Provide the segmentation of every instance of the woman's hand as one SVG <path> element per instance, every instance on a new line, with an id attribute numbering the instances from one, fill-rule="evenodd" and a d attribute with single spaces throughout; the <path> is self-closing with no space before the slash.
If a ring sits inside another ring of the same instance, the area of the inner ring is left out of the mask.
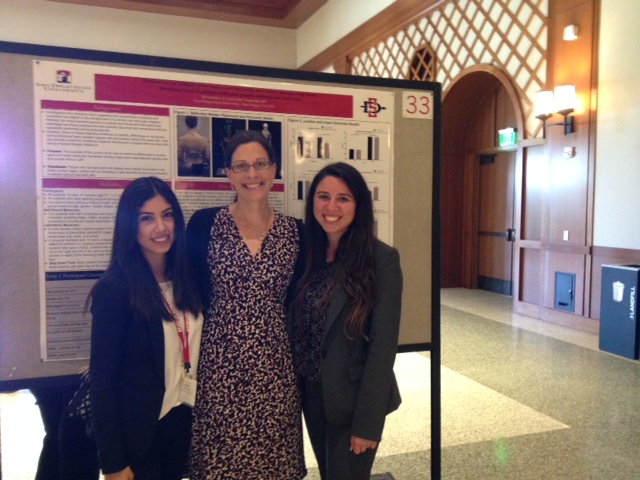
<path id="1" fill-rule="evenodd" d="M 127 466 L 126 468 L 118 472 L 113 473 L 105 475 L 104 478 L 106 480 L 134 480 L 134 476 L 133 472 L 130 467 Z"/>
<path id="2" fill-rule="evenodd" d="M 351 440 L 350 450 L 356 455 L 364 452 L 368 449 L 375 449 L 377 446 L 377 442 L 360 438 L 352 435 Z"/>

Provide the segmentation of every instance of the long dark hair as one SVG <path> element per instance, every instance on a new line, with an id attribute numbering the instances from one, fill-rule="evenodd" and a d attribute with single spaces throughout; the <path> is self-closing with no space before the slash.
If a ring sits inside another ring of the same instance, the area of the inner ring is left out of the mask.
<path id="1" fill-rule="evenodd" d="M 151 321 L 159 319 L 173 320 L 162 298 L 157 282 L 137 240 L 139 211 L 144 203 L 158 195 L 162 196 L 171 206 L 175 223 L 174 241 L 166 257 L 166 274 L 173 282 L 174 302 L 179 309 L 197 315 L 201 308 L 200 299 L 191 283 L 194 276 L 190 274 L 185 255 L 185 221 L 180 205 L 174 193 L 165 182 L 155 177 L 143 177 L 135 180 L 125 188 L 120 198 L 117 208 L 110 263 L 107 269 L 92 289 L 87 300 L 86 309 L 95 290 L 104 281 L 117 274 L 123 275 L 130 298 L 130 304 L 134 312 L 141 317 Z"/>
<path id="2" fill-rule="evenodd" d="M 336 254 L 337 269 L 331 280 L 332 283 L 323 302 L 327 301 L 336 283 L 340 281 L 348 297 L 348 312 L 344 327 L 346 335 L 352 339 L 354 335 L 367 337 L 365 326 L 366 320 L 374 305 L 377 297 L 375 255 L 374 219 L 371 195 L 366 182 L 358 170 L 346 163 L 340 162 L 325 166 L 313 179 L 307 197 L 305 209 L 305 225 L 304 234 L 306 255 L 305 270 L 297 287 L 293 307 L 296 317 L 300 318 L 303 302 L 315 273 L 324 267 L 329 244 L 327 236 L 322 227 L 315 218 L 313 211 L 315 194 L 319 183 L 326 177 L 334 177 L 344 181 L 354 198 L 356 206 L 354 220 L 340 239 Z"/>

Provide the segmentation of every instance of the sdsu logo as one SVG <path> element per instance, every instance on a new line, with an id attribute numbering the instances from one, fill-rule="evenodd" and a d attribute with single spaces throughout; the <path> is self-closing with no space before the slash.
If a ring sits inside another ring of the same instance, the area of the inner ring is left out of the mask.
<path id="1" fill-rule="evenodd" d="M 373 118 L 377 118 L 377 114 L 386 108 L 377 102 L 377 98 L 369 98 L 368 101 L 363 102 L 362 106 L 364 113 L 368 114 L 369 117 Z"/>
<path id="2" fill-rule="evenodd" d="M 72 75 L 71 71 L 65 70 L 58 70 L 56 73 L 56 77 L 57 83 L 70 84 L 72 83 Z"/>

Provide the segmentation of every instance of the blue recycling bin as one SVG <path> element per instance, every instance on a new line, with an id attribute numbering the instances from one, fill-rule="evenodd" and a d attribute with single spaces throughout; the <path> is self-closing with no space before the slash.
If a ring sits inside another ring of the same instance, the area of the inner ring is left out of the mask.
<path id="1" fill-rule="evenodd" d="M 640 281 L 640 265 L 602 265 L 602 276 L 600 324 L 599 349 L 634 360 L 639 358 L 639 341 L 638 316 L 637 312 L 638 288 Z"/>

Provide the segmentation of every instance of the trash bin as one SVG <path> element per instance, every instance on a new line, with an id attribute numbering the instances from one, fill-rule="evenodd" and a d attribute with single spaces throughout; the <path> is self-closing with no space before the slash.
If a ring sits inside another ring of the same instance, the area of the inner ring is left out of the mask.
<path id="1" fill-rule="evenodd" d="M 637 312 L 638 288 L 640 284 L 640 265 L 602 265 L 602 276 L 600 326 L 599 349 L 632 359 L 639 359 L 639 343 L 638 318 Z"/>

